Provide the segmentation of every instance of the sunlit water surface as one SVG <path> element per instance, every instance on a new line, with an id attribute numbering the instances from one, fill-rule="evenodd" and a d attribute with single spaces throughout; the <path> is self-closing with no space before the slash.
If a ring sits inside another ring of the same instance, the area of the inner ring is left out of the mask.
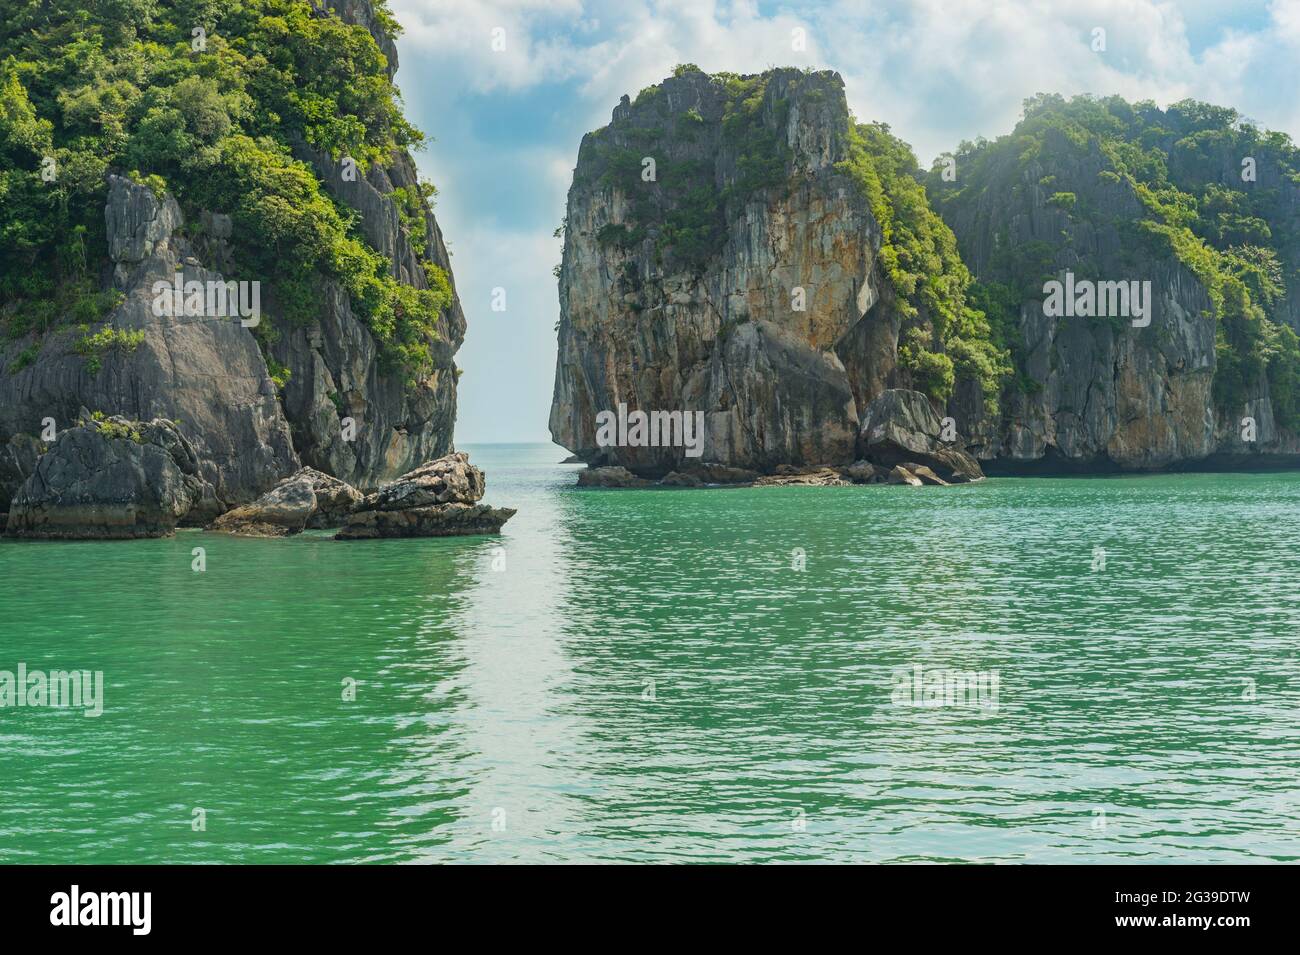
<path id="1" fill-rule="evenodd" d="M 552 445 L 468 447 L 488 475 L 488 501 L 520 509 L 501 537 L 340 543 L 319 532 L 271 542 L 184 531 L 168 541 L 0 544 L 0 668 L 103 670 L 105 713 L 96 719 L 70 709 L 0 708 L 0 862 L 1007 861 L 1052 862 L 1243 862 L 1300 859 L 1300 655 L 1300 474 L 1151 476 L 1101 479 L 1001 479 L 950 489 L 883 487 L 581 492 Z M 912 707 L 893 702 L 894 675 L 917 666 L 998 674 L 997 703 Z M 194 547 L 206 548 L 206 571 L 192 570 Z"/>

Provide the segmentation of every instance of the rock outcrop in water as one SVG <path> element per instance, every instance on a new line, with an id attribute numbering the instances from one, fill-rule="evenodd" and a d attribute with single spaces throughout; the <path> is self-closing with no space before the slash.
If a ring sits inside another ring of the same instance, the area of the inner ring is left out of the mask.
<path id="1" fill-rule="evenodd" d="M 978 479 L 984 463 L 1000 472 L 1123 470 L 1300 463 L 1300 200 L 1300 153 L 1284 137 L 1259 131 L 1231 111 L 1188 102 L 1161 111 L 1152 105 L 1040 96 L 1011 136 L 962 147 L 953 163 L 938 164 L 927 183 L 943 223 L 917 189 L 922 176 L 909 150 L 879 125 L 854 125 L 837 74 L 775 70 L 757 77 L 713 76 L 686 67 L 616 108 L 610 125 L 584 137 L 570 191 L 560 281 L 559 349 L 550 424 L 553 438 L 594 467 L 624 467 L 637 479 L 654 479 L 718 464 L 772 474 L 781 466 L 846 465 L 860 456 L 888 469 L 912 464 L 947 482 Z M 648 420 L 650 440 L 621 425 L 629 413 L 703 412 L 703 455 L 695 458 Z M 902 415 L 899 427 L 924 441 L 872 440 L 885 410 Z M 1068 311 L 1058 316 L 1043 304 L 1053 278 L 1072 296 Z M 619 409 L 618 439 L 601 438 L 601 414 Z M 620 483 L 614 471 L 586 483 Z"/>
<path id="2" fill-rule="evenodd" d="M 208 529 L 243 536 L 270 537 L 288 536 L 308 529 L 340 526 L 363 500 L 363 495 L 348 484 L 312 468 L 305 468 L 281 482 L 274 488 L 254 501 L 226 512 L 213 522 Z"/>
<path id="3" fill-rule="evenodd" d="M 517 512 L 509 508 L 494 508 L 480 502 L 485 490 L 485 477 L 482 471 L 470 464 L 467 453 L 457 452 L 426 464 L 381 487 L 358 504 L 336 537 L 341 540 L 393 537 L 425 537 L 494 534 Z"/>
<path id="4" fill-rule="evenodd" d="M 428 203 L 432 188 L 421 182 L 404 142 L 418 141 L 378 87 L 356 102 L 337 101 L 339 117 L 367 130 L 352 147 L 324 147 L 312 116 L 265 104 L 281 95 L 270 88 L 249 90 L 281 139 L 283 151 L 240 135 L 235 115 L 198 78 L 173 91 L 208 110 L 175 134 L 196 144 L 193 155 L 164 151 L 153 168 L 127 174 L 109 160 L 99 201 L 95 181 L 80 183 L 75 194 L 104 225 L 63 225 L 66 232 L 103 228 L 104 242 L 81 240 L 81 255 L 103 253 L 83 271 L 103 276 L 97 290 L 89 277 L 74 295 L 54 286 L 42 301 L 0 268 L 0 421 L 0 511 L 31 476 L 47 443 L 39 435 L 74 421 L 82 408 L 135 420 L 170 419 L 194 451 L 198 477 L 212 489 L 181 516 L 184 523 L 205 525 L 232 508 L 258 503 L 229 520 L 229 526 L 295 529 L 288 498 L 308 484 L 319 497 L 322 482 L 304 472 L 369 489 L 451 451 L 458 371 L 453 360 L 467 330 L 443 237 Z M 390 81 L 398 65 L 387 14 L 366 0 L 326 0 L 316 15 L 293 9 L 296 70 L 337 72 L 316 98 L 333 96 L 337 83 Z M 200 283 L 206 289 L 236 281 L 261 287 L 261 315 L 211 314 L 211 299 L 196 313 L 160 313 L 155 283 Z M 228 20 L 249 32 L 239 40 L 255 47 L 275 31 L 255 17 Z M 92 44 L 103 28 L 96 12 L 75 26 Z M 194 172 L 220 153 L 223 187 L 209 187 L 212 171 Z M 42 109 L 42 99 L 23 90 L 14 115 Z M 30 255 L 62 264 L 64 251 L 38 248 Z M 355 234 L 327 198 L 355 214 Z M 61 301 L 79 296 L 76 315 L 60 314 Z M 278 230 L 274 247 L 257 247 L 255 237 Z M 32 191 L 35 218 L 51 187 Z M 225 197 L 223 205 L 203 206 L 195 197 Z M 39 148 L 30 176 L 39 181 Z M 303 264 L 282 270 L 281 257 Z M 54 136 L 69 136 L 55 120 Z"/>
<path id="5" fill-rule="evenodd" d="M 886 388 L 915 388 L 947 369 L 947 388 L 954 384 L 954 356 L 980 352 L 982 331 L 972 326 L 965 352 L 941 326 L 938 308 L 962 310 L 959 275 L 946 283 L 947 293 L 924 291 L 925 280 L 901 275 L 899 244 L 883 233 L 878 215 L 909 209 L 906 225 L 941 247 L 931 256 L 942 271 L 960 267 L 951 235 L 928 209 L 918 182 L 899 170 L 906 149 L 881 127 L 856 127 L 850 119 L 839 74 L 783 69 L 752 77 L 715 76 L 686 69 L 615 108 L 612 124 L 584 138 L 569 195 L 560 283 L 559 350 L 550 425 L 553 439 L 593 465 L 621 465 L 643 478 L 690 472 L 706 463 L 770 474 L 780 466 L 848 465 L 857 459 L 863 409 Z M 703 412 L 704 436 L 700 456 L 691 458 L 680 441 L 599 443 L 598 416 L 621 405 L 644 412 Z M 974 385 L 959 367 L 955 382 L 967 391 Z"/>
<path id="6" fill-rule="evenodd" d="M 122 538 L 160 537 L 172 534 L 178 522 L 213 495 L 213 487 L 202 478 L 197 453 L 172 422 L 161 419 L 143 422 L 117 417 L 86 420 L 59 434 L 52 447 L 37 460 L 34 471 L 12 499 L 5 532 L 12 537 L 41 539 Z"/>

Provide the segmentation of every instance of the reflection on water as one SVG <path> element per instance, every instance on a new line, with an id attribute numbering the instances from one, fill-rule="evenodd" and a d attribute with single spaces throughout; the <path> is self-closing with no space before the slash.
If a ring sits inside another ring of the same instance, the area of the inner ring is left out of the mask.
<path id="1" fill-rule="evenodd" d="M 287 541 L 240 540 L 188 531 L 164 542 L 0 544 L 0 667 L 103 669 L 107 684 L 104 716 L 92 720 L 70 710 L 0 708 L 0 861 L 625 861 L 742 860 L 1243 861 L 1298 858 L 1296 698 L 1300 475 L 1192 475 L 1082 480 L 996 480 L 974 487 L 579 492 L 552 446 L 470 447 L 488 474 L 489 502 L 520 509 L 500 538 L 335 543 L 317 532 Z M 916 667 L 999 674 L 998 707 L 893 705 L 894 675 Z M 191 571 L 192 547 L 207 548 L 207 572 Z"/>

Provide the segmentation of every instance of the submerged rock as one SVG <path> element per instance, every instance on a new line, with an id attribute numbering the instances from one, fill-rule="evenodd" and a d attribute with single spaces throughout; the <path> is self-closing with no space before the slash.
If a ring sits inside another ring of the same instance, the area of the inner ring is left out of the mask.
<path id="1" fill-rule="evenodd" d="M 196 507 L 213 500 L 213 487 L 200 476 L 196 450 L 171 421 L 160 419 L 140 423 L 123 417 L 85 420 L 60 434 L 50 449 L 37 460 L 34 471 L 12 500 L 6 527 L 9 537 L 83 539 L 159 537 L 172 534 L 177 524 Z"/>
<path id="2" fill-rule="evenodd" d="M 308 527 L 328 527 L 341 525 L 363 500 L 362 494 L 346 483 L 312 468 L 303 468 L 251 503 L 231 510 L 217 518 L 210 526 L 210 530 L 246 536 L 275 537 L 297 533 Z"/>
<path id="3" fill-rule="evenodd" d="M 449 536 L 499 533 L 501 528 L 517 511 L 510 508 L 495 508 L 478 502 L 485 490 L 485 477 L 482 471 L 470 464 L 468 453 L 455 452 L 424 464 L 380 488 L 357 505 L 335 538 L 341 540 L 393 537 Z"/>

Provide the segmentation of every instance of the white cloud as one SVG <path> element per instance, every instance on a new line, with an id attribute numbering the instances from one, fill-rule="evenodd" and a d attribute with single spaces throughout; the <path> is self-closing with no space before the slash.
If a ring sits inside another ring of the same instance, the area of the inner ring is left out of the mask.
<path id="1" fill-rule="evenodd" d="M 1158 0 L 1077 0 L 1068 5 L 1031 0 L 841 0 L 762 15 L 753 0 L 403 0 L 394 0 L 394 10 L 408 30 L 402 46 L 446 58 L 449 81 L 475 91 L 518 91 L 540 84 L 579 79 L 582 104 L 592 123 L 605 121 L 617 98 L 663 78 L 677 62 L 695 62 L 707 70 L 753 72 L 775 65 L 814 65 L 844 74 L 853 106 L 863 118 L 885 119 L 926 158 L 966 135 L 1002 133 L 1016 119 L 1022 99 L 1037 92 L 1117 94 L 1167 103 L 1191 95 L 1237 105 L 1252 115 L 1291 122 L 1290 91 L 1251 82 L 1259 75 L 1296 74 L 1286 47 L 1300 46 L 1300 0 L 1272 0 L 1263 30 L 1225 30 L 1216 44 L 1194 54 L 1188 38 L 1188 16 L 1202 18 L 1222 13 L 1213 3 Z M 955 130 L 945 104 L 961 103 L 965 129 Z M 791 30 L 807 29 L 807 52 L 792 50 Z M 492 28 L 505 29 L 506 51 L 491 52 Z M 1105 29 L 1106 51 L 1091 49 L 1093 28 Z"/>
<path id="2" fill-rule="evenodd" d="M 389 5 L 405 32 L 398 52 L 409 48 L 445 59 L 453 81 L 478 91 L 517 90 L 543 82 L 568 78 L 599 53 L 599 46 L 582 43 L 599 25 L 585 16 L 581 0 L 395 0 Z"/>

